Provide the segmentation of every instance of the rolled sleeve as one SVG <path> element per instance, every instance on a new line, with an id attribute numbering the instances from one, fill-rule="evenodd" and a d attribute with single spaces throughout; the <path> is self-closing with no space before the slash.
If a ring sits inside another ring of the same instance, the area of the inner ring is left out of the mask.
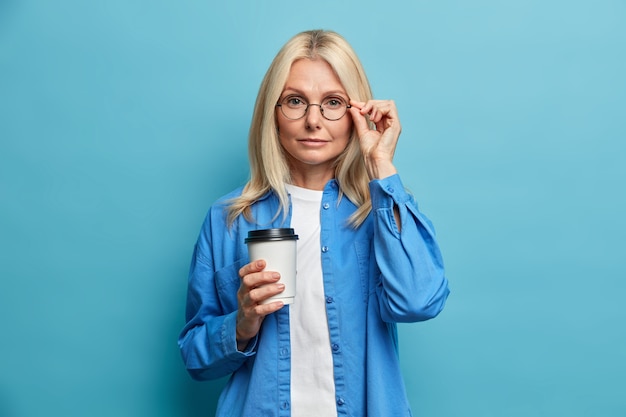
<path id="1" fill-rule="evenodd" d="M 440 251 L 435 239 L 432 224 L 418 209 L 415 201 L 405 189 L 398 174 L 379 180 L 375 180 L 370 183 L 370 190 L 374 219 L 374 236 L 373 255 L 380 273 L 380 280 L 377 290 L 382 319 L 389 322 L 406 322 L 427 320 L 436 316 L 443 308 L 449 292 L 447 280 L 444 275 L 443 262 Z M 401 226 L 397 225 L 394 213 L 394 207 L 398 210 Z"/>
<path id="2" fill-rule="evenodd" d="M 370 181 L 370 193 L 373 208 L 392 208 L 394 204 L 403 204 L 411 200 L 411 196 L 406 192 L 399 175 L 396 174 L 383 179 L 378 179 Z"/>

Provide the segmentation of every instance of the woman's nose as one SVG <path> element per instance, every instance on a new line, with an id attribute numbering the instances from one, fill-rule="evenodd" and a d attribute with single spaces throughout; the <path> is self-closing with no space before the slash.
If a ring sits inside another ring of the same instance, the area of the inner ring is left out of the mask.
<path id="1" fill-rule="evenodd" d="M 317 127 L 323 117 L 323 110 L 320 104 L 309 104 L 306 114 L 306 121 L 308 127 Z M 315 109 L 312 107 L 316 107 Z"/>

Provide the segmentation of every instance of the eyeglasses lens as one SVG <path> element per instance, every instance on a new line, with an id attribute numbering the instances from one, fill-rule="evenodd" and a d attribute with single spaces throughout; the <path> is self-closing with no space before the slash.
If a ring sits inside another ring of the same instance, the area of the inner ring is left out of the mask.
<path id="1" fill-rule="evenodd" d="M 304 117 L 311 106 L 316 106 L 320 107 L 321 114 L 325 118 L 332 121 L 337 120 L 343 117 L 347 111 L 348 106 L 342 98 L 338 97 L 330 97 L 323 100 L 322 104 L 307 104 L 302 98 L 296 97 L 287 97 L 282 100 L 280 107 L 284 116 L 289 119 L 296 120 Z"/>

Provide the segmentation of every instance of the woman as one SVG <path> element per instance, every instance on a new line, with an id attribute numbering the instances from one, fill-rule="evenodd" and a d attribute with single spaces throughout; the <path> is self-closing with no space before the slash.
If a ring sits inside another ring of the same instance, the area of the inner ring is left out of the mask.
<path id="1" fill-rule="evenodd" d="M 449 291 L 431 223 L 419 212 L 413 198 L 406 193 L 392 161 L 401 128 L 394 102 L 373 99 L 365 73 L 351 46 L 339 35 L 328 31 L 310 31 L 297 34 L 278 53 L 265 76 L 257 98 L 249 136 L 250 180 L 245 186 L 220 199 L 208 213 L 195 248 L 188 282 L 187 322 L 178 341 L 189 373 L 198 380 L 231 376 L 219 400 L 217 416 L 411 416 L 398 362 L 396 322 L 423 321 L 434 317 L 442 310 Z M 293 227 L 298 235 L 298 285 L 295 303 L 285 307 L 281 301 L 262 303 L 283 290 L 276 272 L 266 271 L 264 261 L 250 262 L 244 241 L 248 231 L 270 227 Z"/>

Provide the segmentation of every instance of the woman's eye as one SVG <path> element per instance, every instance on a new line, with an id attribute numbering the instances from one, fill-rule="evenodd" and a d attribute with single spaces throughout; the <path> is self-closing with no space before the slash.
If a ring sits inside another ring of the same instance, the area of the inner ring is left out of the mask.
<path id="1" fill-rule="evenodd" d="M 325 101 L 325 105 L 330 108 L 337 108 L 342 107 L 344 103 L 343 100 L 342 100 L 338 98 L 330 98 Z"/>
<path id="2" fill-rule="evenodd" d="M 293 107 L 297 107 L 305 105 L 305 103 L 303 99 L 299 97 L 289 97 L 285 99 L 285 103 L 289 106 Z"/>

